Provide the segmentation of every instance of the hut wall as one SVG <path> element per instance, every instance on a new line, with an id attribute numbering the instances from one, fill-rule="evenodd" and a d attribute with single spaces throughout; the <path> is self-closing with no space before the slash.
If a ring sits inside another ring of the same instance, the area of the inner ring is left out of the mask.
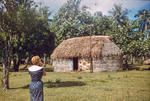
<path id="1" fill-rule="evenodd" d="M 121 61 L 121 57 L 119 56 L 105 56 L 101 58 L 94 58 L 93 61 L 94 72 L 103 71 L 115 71 L 120 69 L 121 67 L 121 63 L 122 65 Z"/>
<path id="2" fill-rule="evenodd" d="M 85 58 L 80 58 L 79 61 L 79 65 L 78 70 L 81 71 L 89 71 L 90 69 L 90 60 Z"/>
<path id="3" fill-rule="evenodd" d="M 58 60 L 54 60 L 53 63 L 54 71 L 57 72 L 68 72 L 73 71 L 73 64 L 72 59 L 56 59 Z"/>

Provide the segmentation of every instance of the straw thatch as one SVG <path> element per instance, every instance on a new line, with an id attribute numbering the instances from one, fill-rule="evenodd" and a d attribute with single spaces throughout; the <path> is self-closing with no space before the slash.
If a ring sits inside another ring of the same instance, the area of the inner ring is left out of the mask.
<path id="1" fill-rule="evenodd" d="M 108 36 L 85 36 L 83 37 L 79 37 L 68 39 L 62 42 L 53 52 L 51 56 L 52 59 L 66 58 L 81 57 L 90 57 L 90 56 L 95 58 L 98 57 L 104 56 L 119 55 L 123 52 L 112 42 L 110 37 Z"/>

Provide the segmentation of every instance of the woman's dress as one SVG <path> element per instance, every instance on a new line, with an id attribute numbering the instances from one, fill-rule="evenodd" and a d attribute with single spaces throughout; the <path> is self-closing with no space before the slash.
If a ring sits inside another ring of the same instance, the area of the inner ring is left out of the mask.
<path id="1" fill-rule="evenodd" d="M 44 101 L 43 88 L 43 82 L 41 81 L 43 73 L 43 68 L 38 66 L 33 66 L 29 68 L 29 73 L 31 77 L 31 82 L 29 86 L 30 94 L 30 101 Z"/>

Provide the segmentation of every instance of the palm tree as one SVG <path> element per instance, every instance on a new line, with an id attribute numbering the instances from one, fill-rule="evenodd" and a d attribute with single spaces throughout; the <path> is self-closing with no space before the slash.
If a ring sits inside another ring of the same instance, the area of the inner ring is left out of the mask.
<path id="1" fill-rule="evenodd" d="M 117 22 L 118 27 L 122 27 L 126 26 L 128 20 L 127 13 L 128 15 L 128 10 L 126 9 L 122 9 L 122 7 L 119 3 L 119 5 L 115 4 L 111 11 L 108 12 L 112 15 L 112 16 L 115 22 L 116 24 Z"/>
<path id="2" fill-rule="evenodd" d="M 148 39 L 148 36 L 150 32 L 150 10 L 142 9 L 144 10 L 139 10 L 137 14 L 134 16 L 139 18 L 137 19 L 139 23 L 139 31 L 143 33 L 144 33 L 146 39 L 147 37 Z"/>

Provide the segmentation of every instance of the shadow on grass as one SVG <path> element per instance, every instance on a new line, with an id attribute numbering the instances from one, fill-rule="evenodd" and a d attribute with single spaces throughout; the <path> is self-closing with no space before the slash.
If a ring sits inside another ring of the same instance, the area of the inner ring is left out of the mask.
<path id="1" fill-rule="evenodd" d="M 11 88 L 9 88 L 10 90 L 17 89 L 28 89 L 29 88 L 29 84 L 25 85 L 21 87 Z"/>
<path id="2" fill-rule="evenodd" d="M 48 88 L 53 88 L 66 87 L 80 86 L 82 86 L 86 85 L 86 83 L 79 81 L 67 81 L 53 82 L 49 81 L 49 82 L 44 83 L 44 86 Z"/>
<path id="3" fill-rule="evenodd" d="M 127 68 L 124 66 L 123 65 L 123 69 L 122 67 L 123 71 L 130 70 L 130 71 L 133 70 L 145 71 L 149 71 L 150 69 L 150 65 L 146 65 L 138 64 L 129 64 Z"/>
<path id="4" fill-rule="evenodd" d="M 54 88 L 65 87 L 69 87 L 78 86 L 82 86 L 87 85 L 83 82 L 79 81 L 67 81 L 55 82 L 47 81 L 49 82 L 44 82 L 44 87 L 50 88 Z M 29 89 L 29 84 L 25 85 L 21 87 L 11 88 L 9 88 L 13 90 L 14 89 Z"/>

